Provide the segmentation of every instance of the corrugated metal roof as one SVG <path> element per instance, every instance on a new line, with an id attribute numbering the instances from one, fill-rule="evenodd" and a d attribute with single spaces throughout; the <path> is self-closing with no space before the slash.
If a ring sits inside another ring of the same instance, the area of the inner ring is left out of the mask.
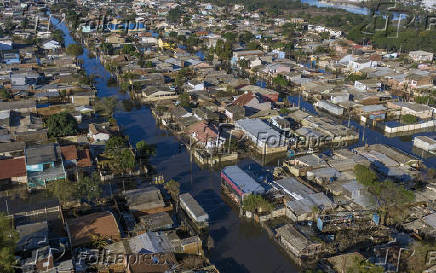
<path id="1" fill-rule="evenodd" d="M 265 192 L 265 190 L 262 186 L 262 185 L 258 183 L 240 168 L 237 166 L 226 166 L 222 171 L 223 174 L 228 178 L 245 193 L 252 193 L 261 194 Z"/>

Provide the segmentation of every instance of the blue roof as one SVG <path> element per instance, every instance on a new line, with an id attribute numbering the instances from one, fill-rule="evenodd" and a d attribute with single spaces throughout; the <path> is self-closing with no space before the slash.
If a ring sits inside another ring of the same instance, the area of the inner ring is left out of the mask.
<path id="1" fill-rule="evenodd" d="M 244 193 L 252 194 L 250 193 L 259 194 L 263 194 L 265 191 L 261 184 L 257 183 L 256 181 L 240 168 L 237 166 L 226 166 L 222 171 L 223 174 L 228 178 Z"/>

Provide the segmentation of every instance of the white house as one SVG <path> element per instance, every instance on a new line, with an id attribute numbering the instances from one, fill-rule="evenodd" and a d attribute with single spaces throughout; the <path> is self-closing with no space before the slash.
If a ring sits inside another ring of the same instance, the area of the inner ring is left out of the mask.
<path id="1" fill-rule="evenodd" d="M 359 60 L 350 60 L 348 64 L 348 68 L 353 71 L 356 72 L 357 72 L 365 68 L 370 68 L 377 67 L 377 61 L 374 61 L 362 59 L 357 59 Z"/>
<path id="2" fill-rule="evenodd" d="M 434 54 L 432 53 L 420 50 L 416 51 L 413 51 L 409 52 L 409 57 L 413 60 L 417 62 L 429 62 L 433 60 Z"/>
<path id="3" fill-rule="evenodd" d="M 61 48 L 61 47 L 60 43 L 54 40 L 49 40 L 51 41 L 45 42 L 42 46 L 42 48 L 46 50 L 56 50 Z"/>

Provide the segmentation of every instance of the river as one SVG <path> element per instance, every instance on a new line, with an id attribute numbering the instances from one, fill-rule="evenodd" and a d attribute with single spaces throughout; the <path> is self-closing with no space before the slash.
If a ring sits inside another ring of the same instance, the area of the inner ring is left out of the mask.
<path id="1" fill-rule="evenodd" d="M 189 153 L 182 147 L 177 139 L 158 127 L 149 107 L 143 107 L 127 112 L 118 109 L 114 115 L 124 134 L 129 136 L 130 142 L 134 144 L 141 139 L 150 144 L 155 144 L 157 148 L 157 154 L 151 159 L 151 163 L 156 169 L 158 173 L 163 175 L 167 179 L 174 179 L 181 182 L 181 192 L 190 192 L 199 202 L 210 216 L 211 223 L 210 233 L 215 243 L 209 254 L 209 258 L 221 272 L 230 273 L 239 273 L 252 272 L 265 273 L 269 272 L 280 273 L 295 273 L 299 270 L 286 255 L 268 236 L 266 232 L 256 225 L 242 219 L 238 217 L 238 211 L 227 204 L 221 194 L 219 172 L 199 168 L 197 164 L 191 163 Z M 96 88 L 98 97 L 112 96 L 124 98 L 117 87 L 109 87 L 107 84 L 110 74 L 96 58 L 89 58 L 87 48 L 81 58 L 84 68 L 89 75 L 96 75 Z M 65 46 L 75 42 L 64 24 L 52 17 L 52 23 L 65 34 Z M 244 160 L 239 163 L 244 169 L 253 161 Z"/>

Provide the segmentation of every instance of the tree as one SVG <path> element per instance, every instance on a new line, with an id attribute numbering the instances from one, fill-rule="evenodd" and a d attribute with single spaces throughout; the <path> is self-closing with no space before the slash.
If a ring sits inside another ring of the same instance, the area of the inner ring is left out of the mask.
<path id="1" fill-rule="evenodd" d="M 105 97 L 101 99 L 98 99 L 95 104 L 95 108 L 97 112 L 99 112 L 104 115 L 108 116 L 112 116 L 113 113 L 118 102 L 116 98 L 114 97 Z"/>
<path id="2" fill-rule="evenodd" d="M 126 54 L 133 55 L 136 50 L 134 46 L 131 44 L 125 44 L 121 50 L 121 53 Z"/>
<path id="3" fill-rule="evenodd" d="M 14 266 L 15 262 L 15 257 L 14 252 L 16 243 L 18 239 L 18 233 L 14 229 L 12 223 L 9 218 L 0 213 L 0 268 L 0 272 L 5 273 L 10 273 L 15 272 Z"/>
<path id="4" fill-rule="evenodd" d="M 74 195 L 78 198 L 81 199 L 85 199 L 88 201 L 92 201 L 100 197 L 102 192 L 100 187 L 101 181 L 99 176 L 98 173 L 94 172 L 92 176 L 90 176 L 80 175 L 76 184 L 75 191 Z"/>
<path id="5" fill-rule="evenodd" d="M 59 180 L 57 181 L 51 182 L 47 184 L 47 188 L 50 193 L 52 194 L 62 202 L 65 202 L 73 200 L 75 196 L 76 188 L 74 182 L 67 180 Z"/>
<path id="6" fill-rule="evenodd" d="M 347 273 L 382 273 L 384 272 L 384 268 L 373 264 L 367 260 L 357 257 L 353 260 L 353 261 L 352 265 L 348 268 L 347 269 Z"/>
<path id="7" fill-rule="evenodd" d="M 83 54 L 83 47 L 79 44 L 71 44 L 67 47 L 66 52 L 67 54 L 71 56 L 77 57 Z"/>
<path id="8" fill-rule="evenodd" d="M 254 212 L 269 212 L 273 210 L 273 205 L 261 196 L 259 195 L 251 194 L 244 198 L 243 203 L 243 209 L 247 211 Z"/>
<path id="9" fill-rule="evenodd" d="M 183 107 L 190 107 L 190 97 L 188 93 L 183 93 L 179 95 L 180 106 L 181 105 Z"/>
<path id="10" fill-rule="evenodd" d="M 0 99 L 6 99 L 10 98 L 10 94 L 8 90 L 3 87 L 0 87 Z"/>
<path id="11" fill-rule="evenodd" d="M 180 22 L 180 20 L 182 16 L 184 13 L 180 6 L 177 7 L 173 9 L 170 9 L 167 16 L 167 20 L 171 23 L 176 23 Z"/>
<path id="12" fill-rule="evenodd" d="M 358 182 L 366 186 L 371 186 L 376 182 L 377 176 L 375 172 L 368 167 L 365 166 L 360 164 L 358 164 L 354 166 L 354 173 Z"/>
<path id="13" fill-rule="evenodd" d="M 66 112 L 62 112 L 62 113 L 55 114 L 48 117 L 46 124 L 48 128 L 48 133 L 49 137 L 56 137 L 76 135 L 78 133 L 78 129 L 77 122 L 72 115 Z"/>
<path id="14" fill-rule="evenodd" d="M 174 200 L 177 200 L 177 198 L 180 193 L 180 183 L 172 179 L 170 180 L 164 184 L 164 188 L 168 191 Z"/>
<path id="15" fill-rule="evenodd" d="M 283 88 L 287 88 L 285 87 L 289 86 L 289 81 L 282 75 L 280 74 L 274 78 L 273 79 L 272 81 L 274 85 L 280 88 L 280 89 Z"/>
<path id="16" fill-rule="evenodd" d="M 108 140 L 106 143 L 105 150 L 106 153 L 117 153 L 119 149 L 126 148 L 128 148 L 128 142 L 126 138 L 122 136 L 118 135 L 112 135 Z"/>
<path id="17" fill-rule="evenodd" d="M 150 156 L 155 155 L 156 151 L 156 147 L 153 145 L 151 145 L 147 144 L 144 140 L 140 140 L 142 141 L 137 142 L 135 146 L 136 146 L 136 150 L 139 157 L 143 158 L 147 158 Z"/>
<path id="18" fill-rule="evenodd" d="M 413 124 L 417 122 L 417 117 L 413 115 L 409 114 L 404 114 L 406 115 L 401 116 L 401 122 L 404 124 Z"/>

